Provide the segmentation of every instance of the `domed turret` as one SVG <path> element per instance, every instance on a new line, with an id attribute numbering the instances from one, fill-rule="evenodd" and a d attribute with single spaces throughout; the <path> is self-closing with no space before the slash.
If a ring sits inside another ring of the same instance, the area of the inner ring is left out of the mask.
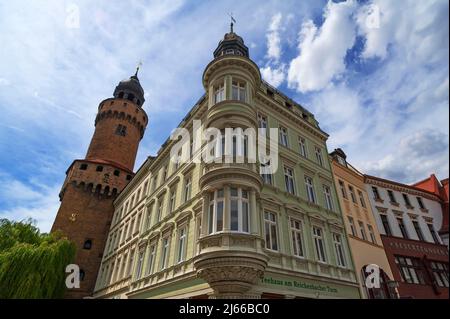
<path id="1" fill-rule="evenodd" d="M 214 52 L 214 58 L 224 55 L 237 55 L 242 56 L 249 57 L 249 52 L 248 47 L 244 44 L 244 40 L 238 35 L 233 31 L 233 24 L 231 24 L 231 28 L 230 32 L 225 34 L 224 39 L 220 41 L 218 46 Z"/>
<path id="2" fill-rule="evenodd" d="M 138 105 L 138 106 L 142 106 L 145 101 L 144 96 L 144 91 L 141 85 L 137 76 L 138 71 L 136 71 L 136 74 L 132 76 L 128 79 L 122 80 L 116 87 L 113 94 L 115 98 L 121 98 L 126 99 L 132 101 Z"/>

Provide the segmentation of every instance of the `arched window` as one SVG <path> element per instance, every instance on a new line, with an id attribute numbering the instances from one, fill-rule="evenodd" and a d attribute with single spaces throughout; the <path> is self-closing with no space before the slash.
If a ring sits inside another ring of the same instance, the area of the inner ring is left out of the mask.
<path id="1" fill-rule="evenodd" d="M 83 245 L 83 249 L 88 250 L 90 250 L 92 247 L 92 241 L 91 239 L 87 239 L 87 241 L 86 239 Z"/>

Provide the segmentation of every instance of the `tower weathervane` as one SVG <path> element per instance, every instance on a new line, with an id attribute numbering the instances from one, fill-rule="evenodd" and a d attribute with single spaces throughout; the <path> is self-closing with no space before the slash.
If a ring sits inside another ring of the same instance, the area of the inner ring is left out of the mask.
<path id="1" fill-rule="evenodd" d="M 235 32 L 233 30 L 234 23 L 236 23 L 236 21 L 233 16 L 233 13 L 229 13 L 228 15 L 229 15 L 231 19 L 230 27 L 231 33 Z"/>
<path id="2" fill-rule="evenodd" d="M 139 61 L 138 65 L 137 66 L 135 76 L 137 76 L 141 66 L 142 66 L 142 61 Z"/>

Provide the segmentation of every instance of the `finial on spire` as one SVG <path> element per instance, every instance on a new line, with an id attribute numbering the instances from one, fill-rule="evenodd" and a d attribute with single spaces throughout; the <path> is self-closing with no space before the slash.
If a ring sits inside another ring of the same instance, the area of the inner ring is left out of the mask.
<path id="1" fill-rule="evenodd" d="M 229 15 L 231 19 L 230 27 L 230 31 L 231 33 L 235 32 L 233 30 L 234 23 L 236 23 L 236 21 L 233 16 L 233 13 L 229 13 L 228 15 Z"/>
<path id="2" fill-rule="evenodd" d="M 139 61 L 138 65 L 137 66 L 135 76 L 137 77 L 139 71 L 141 66 L 142 66 L 142 61 Z"/>

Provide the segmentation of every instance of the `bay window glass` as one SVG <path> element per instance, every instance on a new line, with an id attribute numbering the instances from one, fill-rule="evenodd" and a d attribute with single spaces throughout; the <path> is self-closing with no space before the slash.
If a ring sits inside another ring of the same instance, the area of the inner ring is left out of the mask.
<path id="1" fill-rule="evenodd" d="M 235 80 L 233 81 L 232 82 L 232 99 L 244 102 L 246 101 L 246 96 L 245 83 L 241 81 L 237 81 Z"/>
<path id="2" fill-rule="evenodd" d="M 224 101 L 225 99 L 225 89 L 223 81 L 222 83 L 217 84 L 214 88 L 214 103 L 218 103 Z"/>

